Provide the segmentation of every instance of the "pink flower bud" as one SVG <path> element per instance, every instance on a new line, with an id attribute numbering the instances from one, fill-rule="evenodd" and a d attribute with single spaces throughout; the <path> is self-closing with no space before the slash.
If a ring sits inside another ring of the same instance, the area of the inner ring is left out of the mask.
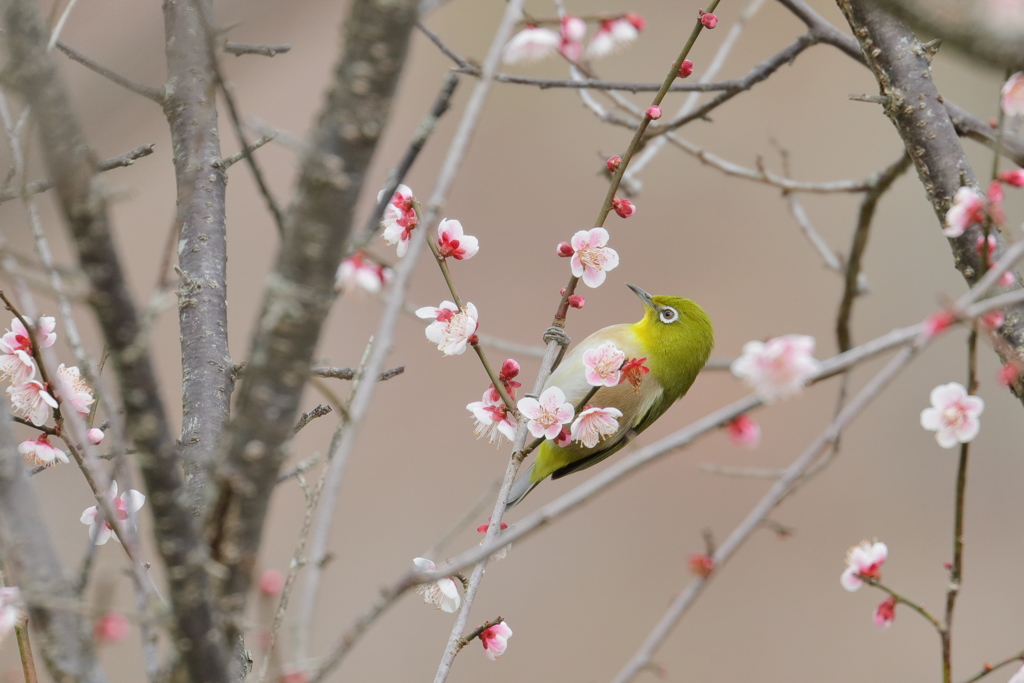
<path id="1" fill-rule="evenodd" d="M 95 621 L 93 629 L 95 640 L 100 644 L 114 644 L 122 641 L 129 635 L 130 629 L 130 624 L 125 616 L 119 613 L 109 613 L 102 616 Z"/>
<path id="2" fill-rule="evenodd" d="M 649 107 L 646 111 L 646 116 L 652 120 L 656 120 L 660 118 L 662 114 L 661 110 L 657 105 Z"/>
<path id="3" fill-rule="evenodd" d="M 622 160 L 620 156 L 612 156 L 607 160 L 606 165 L 609 171 L 615 173 L 613 172 L 617 171 Z"/>
<path id="4" fill-rule="evenodd" d="M 643 30 L 646 26 L 646 20 L 640 15 L 631 12 L 627 12 L 624 17 L 638 32 Z"/>
<path id="5" fill-rule="evenodd" d="M 616 214 L 623 218 L 627 218 L 631 216 L 635 213 L 636 209 L 635 205 L 629 200 L 616 197 L 612 199 L 612 207 Z"/>
<path id="6" fill-rule="evenodd" d="M 992 129 L 998 128 L 998 120 L 995 118 L 991 118 L 988 120 L 988 124 Z"/>
<path id="7" fill-rule="evenodd" d="M 491 517 L 489 517 L 488 522 L 477 527 L 478 533 L 486 533 L 489 527 L 491 521 Z M 501 530 L 504 530 L 508 528 L 508 524 L 504 522 L 501 522 L 500 527 Z"/>
<path id="8" fill-rule="evenodd" d="M 1015 282 L 1015 276 L 1013 271 L 1006 271 L 999 277 L 998 284 L 1003 287 L 1008 287 L 1012 286 Z"/>
<path id="9" fill-rule="evenodd" d="M 1021 168 L 1002 172 L 998 175 L 998 179 L 1004 183 L 1016 187 L 1024 187 L 1024 169 L 1019 169 Z"/>
<path id="10" fill-rule="evenodd" d="M 877 627 L 884 629 L 889 627 L 895 619 L 895 607 L 897 603 L 896 598 L 890 596 L 877 607 L 874 614 L 874 622 Z"/>
<path id="11" fill-rule="evenodd" d="M 714 568 L 714 559 L 703 553 L 695 553 L 690 555 L 689 560 L 689 566 L 692 574 L 706 578 L 711 574 Z"/>
<path id="12" fill-rule="evenodd" d="M 502 366 L 499 375 L 499 379 L 503 381 L 507 381 L 517 376 L 520 371 L 520 365 L 513 359 L 507 359 Z"/>
<path id="13" fill-rule="evenodd" d="M 923 327 L 923 332 L 926 338 L 932 338 L 949 327 L 955 320 L 954 316 L 948 311 L 939 311 L 932 314 L 925 319 Z"/>
<path id="14" fill-rule="evenodd" d="M 280 572 L 273 569 L 266 569 L 260 575 L 258 581 L 258 585 L 261 592 L 264 596 L 269 597 L 280 595 L 284 588 L 285 582 L 285 576 Z"/>
<path id="15" fill-rule="evenodd" d="M 701 11 L 700 16 L 700 21 L 703 26 L 708 29 L 714 29 L 718 23 L 718 19 L 716 15 L 709 13 Z"/>
<path id="16" fill-rule="evenodd" d="M 761 436 L 761 431 L 759 425 L 746 414 L 741 414 L 727 424 L 727 430 L 730 440 L 736 445 L 748 448 L 756 448 L 759 444 Z"/>
<path id="17" fill-rule="evenodd" d="M 981 317 L 982 323 L 986 326 L 992 329 L 997 329 L 1002 326 L 1005 321 L 1005 316 L 1001 311 L 996 310 L 983 314 Z"/>
<path id="18" fill-rule="evenodd" d="M 554 440 L 555 444 L 560 447 L 566 447 L 572 442 L 570 431 L 568 428 L 563 427 L 561 431 L 558 436 Z"/>
<path id="19" fill-rule="evenodd" d="M 989 201 L 994 203 L 1003 201 L 1004 197 L 1003 189 L 1001 183 L 997 180 L 992 180 L 989 186 L 987 194 Z"/>
<path id="20" fill-rule="evenodd" d="M 92 445 L 99 445 L 103 440 L 105 435 L 102 429 L 96 428 L 92 428 L 87 431 L 87 437 Z"/>
<path id="21" fill-rule="evenodd" d="M 679 78 L 686 78 L 692 74 L 694 69 L 693 61 L 686 59 L 684 59 L 679 69 Z"/>
<path id="22" fill-rule="evenodd" d="M 564 295 L 566 291 L 567 288 L 564 286 L 560 289 L 560 295 Z"/>
<path id="23" fill-rule="evenodd" d="M 568 297 L 568 305 L 573 308 L 580 309 L 584 307 L 585 301 L 583 297 L 575 294 Z"/>
<path id="24" fill-rule="evenodd" d="M 576 252 L 573 248 L 570 243 L 564 241 L 558 244 L 556 252 L 559 257 L 570 257 Z"/>
<path id="25" fill-rule="evenodd" d="M 997 376 L 997 380 L 1001 386 L 1010 386 L 1016 383 L 1020 373 L 1020 369 L 1016 363 L 1010 362 L 1002 366 Z"/>

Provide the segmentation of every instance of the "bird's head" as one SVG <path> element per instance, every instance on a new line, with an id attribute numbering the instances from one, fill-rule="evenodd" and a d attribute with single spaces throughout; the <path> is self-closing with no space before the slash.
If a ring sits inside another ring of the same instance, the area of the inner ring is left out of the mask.
<path id="1" fill-rule="evenodd" d="M 653 296 L 637 286 L 629 284 L 630 288 L 645 305 L 645 317 L 635 325 L 634 329 L 649 358 L 652 371 L 657 374 L 695 376 L 707 361 L 714 343 L 713 329 L 710 318 L 699 305 L 686 298 L 671 296 Z"/>

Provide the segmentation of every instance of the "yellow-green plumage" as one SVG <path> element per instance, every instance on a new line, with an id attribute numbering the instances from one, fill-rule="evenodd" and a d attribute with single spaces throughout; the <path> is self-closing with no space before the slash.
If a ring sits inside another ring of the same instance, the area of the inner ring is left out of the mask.
<path id="1" fill-rule="evenodd" d="M 622 448 L 628 441 L 631 433 L 642 432 L 687 392 L 708 359 L 714 343 L 711 320 L 700 306 L 688 299 L 669 296 L 651 296 L 636 286 L 629 285 L 645 304 L 645 315 L 639 323 L 608 326 L 590 335 L 569 352 L 547 380 L 544 389 L 555 385 L 564 392 L 567 402 L 576 406 L 592 388 L 586 381 L 583 354 L 610 341 L 630 359 L 647 358 L 645 365 L 650 369 L 636 389 L 628 381 L 613 387 L 601 387 L 588 402 L 593 406 L 617 408 L 622 414 L 617 431 L 590 449 L 575 441 L 562 448 L 547 439 L 538 449 L 535 463 L 513 486 L 508 505 L 512 507 L 546 477 L 558 478 L 594 465 Z"/>

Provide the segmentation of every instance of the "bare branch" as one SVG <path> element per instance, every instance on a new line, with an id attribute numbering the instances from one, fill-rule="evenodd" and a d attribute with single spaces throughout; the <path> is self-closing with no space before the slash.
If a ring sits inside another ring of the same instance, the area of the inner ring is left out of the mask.
<path id="1" fill-rule="evenodd" d="M 70 58 L 114 83 L 148 99 L 163 106 L 165 95 L 164 89 L 149 86 L 135 82 L 103 66 L 59 40 L 54 44 L 58 49 Z"/>
<path id="2" fill-rule="evenodd" d="M 345 380 L 350 380 L 354 379 L 358 376 L 359 370 L 354 368 L 340 367 L 319 367 L 312 370 L 312 374 L 317 377 L 330 378 Z M 377 381 L 385 381 L 401 374 L 405 372 L 405 366 L 397 366 L 379 373 Z"/>
<path id="3" fill-rule="evenodd" d="M 96 163 L 96 170 L 101 172 L 132 165 L 137 159 L 153 154 L 155 144 L 151 143 L 136 148 L 121 155 L 100 161 Z M 0 190 L 0 203 L 44 192 L 53 188 L 56 184 L 55 180 L 47 178 L 26 183 L 23 188 Z"/>
<path id="4" fill-rule="evenodd" d="M 273 57 L 278 54 L 290 52 L 292 46 L 289 44 L 264 45 L 240 43 L 228 41 L 224 46 L 224 51 L 237 56 L 253 54 L 269 57 Z"/>

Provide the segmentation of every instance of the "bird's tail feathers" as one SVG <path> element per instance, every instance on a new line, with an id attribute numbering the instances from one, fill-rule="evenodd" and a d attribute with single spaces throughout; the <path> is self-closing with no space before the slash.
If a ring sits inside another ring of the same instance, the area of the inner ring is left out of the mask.
<path id="1" fill-rule="evenodd" d="M 539 482 L 531 482 L 530 478 L 533 471 L 533 463 L 529 468 L 518 477 L 512 486 L 506 506 L 506 511 L 514 507 L 536 487 Z"/>

